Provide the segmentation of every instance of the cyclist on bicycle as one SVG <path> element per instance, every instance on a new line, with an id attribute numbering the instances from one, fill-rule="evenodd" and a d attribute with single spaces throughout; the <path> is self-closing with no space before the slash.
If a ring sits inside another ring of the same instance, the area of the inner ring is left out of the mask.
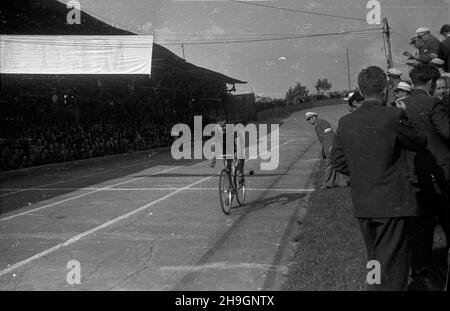
<path id="1" fill-rule="evenodd" d="M 244 153 L 245 144 L 244 146 L 244 140 L 241 136 L 240 133 L 235 131 L 234 134 L 234 153 L 233 155 L 234 159 L 237 159 L 237 165 L 236 169 L 238 173 L 239 179 L 239 184 L 245 184 L 244 169 L 245 162 Z M 220 128 L 222 133 L 222 145 L 223 143 L 222 154 L 218 156 L 223 156 L 226 161 L 226 166 L 227 170 L 231 171 L 231 167 L 233 159 L 230 159 L 230 155 L 227 154 L 226 141 L 226 127 L 227 123 L 225 119 L 219 123 Z M 215 167 L 216 161 L 217 151 L 216 154 L 213 158 L 211 162 L 211 167 Z"/>

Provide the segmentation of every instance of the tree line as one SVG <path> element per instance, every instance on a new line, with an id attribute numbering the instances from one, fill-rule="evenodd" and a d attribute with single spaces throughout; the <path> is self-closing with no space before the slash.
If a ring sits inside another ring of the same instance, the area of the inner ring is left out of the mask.
<path id="1" fill-rule="evenodd" d="M 334 98 L 343 98 L 349 91 L 338 91 L 328 92 L 333 87 L 326 77 L 322 79 L 318 79 L 314 87 L 317 93 L 311 94 L 307 87 L 298 82 L 294 86 L 289 88 L 286 93 L 284 99 L 274 99 L 266 97 L 260 97 L 256 102 L 257 106 L 257 110 L 260 111 L 275 107 L 294 105 L 313 101 L 318 100 Z"/>

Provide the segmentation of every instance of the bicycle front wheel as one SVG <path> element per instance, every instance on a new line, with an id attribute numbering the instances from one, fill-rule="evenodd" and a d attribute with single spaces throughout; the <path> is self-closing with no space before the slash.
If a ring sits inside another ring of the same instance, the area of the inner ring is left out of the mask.
<path id="1" fill-rule="evenodd" d="M 232 186 L 230 182 L 230 177 L 228 171 L 225 169 L 223 169 L 220 174 L 219 181 L 219 195 L 220 199 L 221 207 L 223 211 L 226 215 L 230 214 L 233 196 L 232 193 Z"/>

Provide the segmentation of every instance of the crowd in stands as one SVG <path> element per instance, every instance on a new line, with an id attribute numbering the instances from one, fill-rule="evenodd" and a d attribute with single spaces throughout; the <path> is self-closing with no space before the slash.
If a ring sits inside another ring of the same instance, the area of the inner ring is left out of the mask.
<path id="1" fill-rule="evenodd" d="M 170 114 L 160 115 L 140 104 L 139 109 L 127 109 L 126 105 L 117 101 L 108 100 L 102 105 L 97 102 L 90 102 L 78 105 L 70 101 L 70 96 L 66 95 L 59 96 L 62 101 L 53 96 L 42 98 L 28 94 L 14 95 L 2 93 L 0 100 L 1 111 L 0 130 L 0 145 L 1 149 L 0 170 L 11 170 L 46 164 L 84 159 L 108 155 L 131 152 L 166 146 L 170 144 L 172 140 L 170 133 L 171 127 L 177 120 Z"/>

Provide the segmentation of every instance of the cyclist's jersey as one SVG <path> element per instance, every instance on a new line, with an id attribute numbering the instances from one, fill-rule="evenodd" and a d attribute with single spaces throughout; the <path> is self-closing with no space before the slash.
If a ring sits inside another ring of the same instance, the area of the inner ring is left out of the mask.
<path id="1" fill-rule="evenodd" d="M 226 126 L 222 126 L 221 128 L 222 132 L 222 152 L 221 156 L 227 156 L 227 158 L 230 158 L 237 157 L 240 159 L 244 159 L 243 154 L 244 151 L 243 148 L 238 149 L 238 145 L 242 147 L 244 147 L 242 145 L 243 141 L 238 132 L 234 132 L 234 137 L 233 141 L 234 143 L 233 147 L 234 151 L 233 155 L 232 152 L 228 153 L 227 151 L 226 140 L 227 136 L 226 131 Z"/>

